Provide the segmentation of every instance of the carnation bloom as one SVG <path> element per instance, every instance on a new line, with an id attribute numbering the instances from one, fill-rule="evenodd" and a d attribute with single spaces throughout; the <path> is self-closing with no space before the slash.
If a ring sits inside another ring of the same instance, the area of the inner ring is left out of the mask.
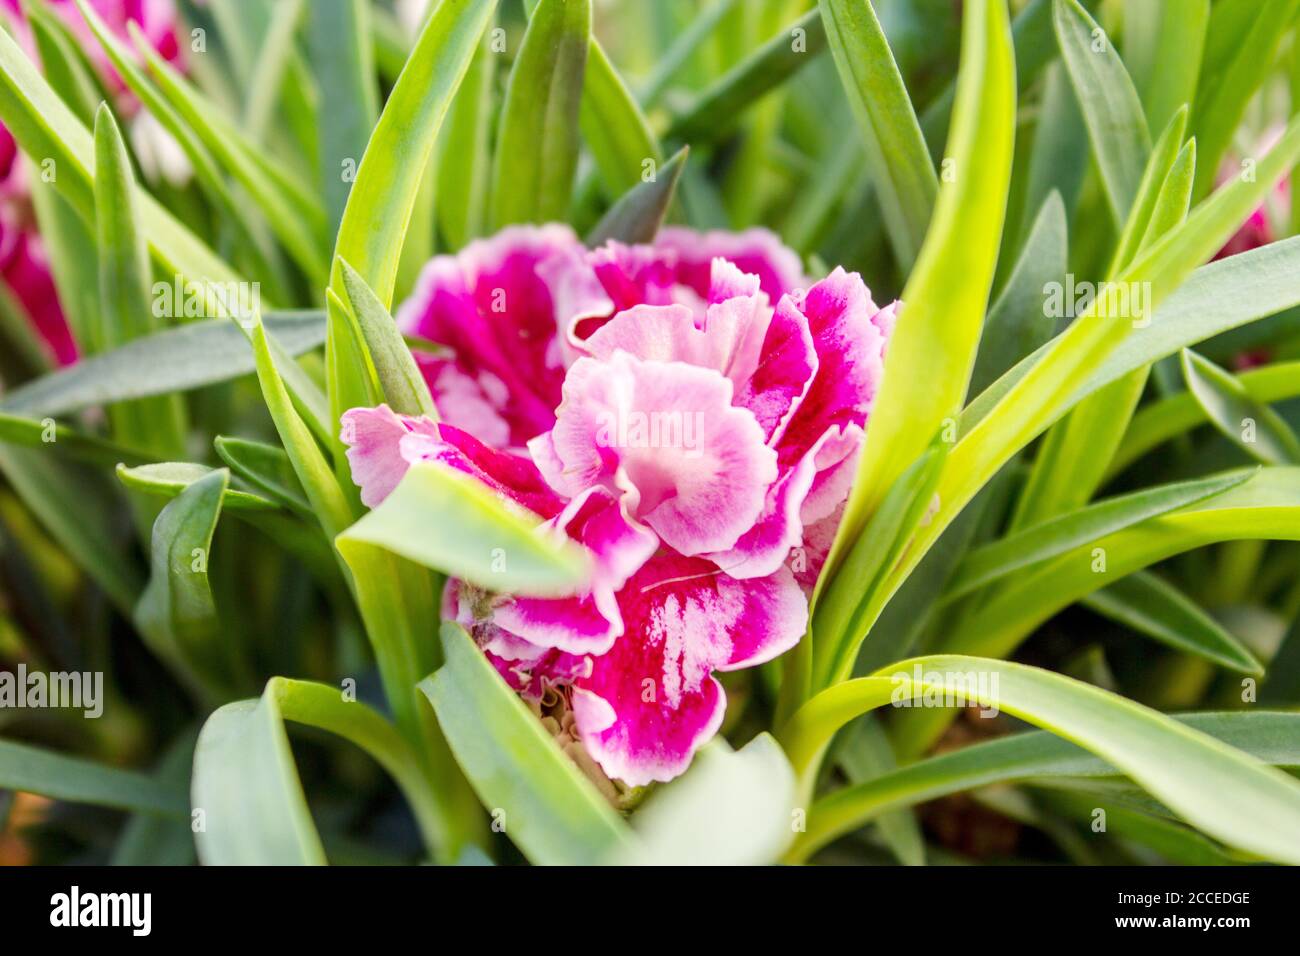
<path id="1" fill-rule="evenodd" d="M 395 487 L 411 462 L 431 461 L 475 477 L 591 551 L 594 571 L 582 591 L 561 598 L 490 594 L 455 579 L 448 584 L 444 613 L 465 625 L 512 687 L 529 699 L 559 699 L 570 712 L 582 744 L 607 775 L 634 787 L 678 775 L 721 724 L 726 698 L 714 673 L 762 664 L 793 646 L 807 628 L 807 602 L 850 485 L 896 309 L 877 309 L 859 276 L 839 270 L 809 285 L 796 256 L 764 231 L 702 234 L 670 227 L 652 245 L 585 248 L 566 226 L 514 227 L 429 263 L 397 318 L 404 331 L 444 345 L 447 351 L 418 356 L 443 420 L 400 416 L 386 407 L 353 409 L 343 416 L 342 435 L 363 502 L 374 507 Z"/>
<path id="2" fill-rule="evenodd" d="M 12 134 L 0 123 L 0 276 L 21 304 L 57 362 L 62 365 L 74 363 L 79 353 L 60 305 L 31 207 L 29 185 Z M 135 21 L 158 52 L 168 61 L 179 62 L 180 54 L 177 31 L 177 15 L 172 0 L 90 0 L 90 5 L 122 40 L 128 38 L 128 22 Z M 128 115 L 136 114 L 139 104 L 127 90 L 72 0 L 52 0 L 51 5 L 91 58 L 116 95 L 118 110 Z M 172 181 L 188 177 L 188 164 L 182 177 L 176 158 L 184 164 L 184 155 L 148 115 L 141 113 L 132 124 L 133 140 L 140 162 L 165 172 Z M 0 0 L 0 9 L 7 13 L 16 35 L 33 60 L 39 61 L 19 0 Z"/>

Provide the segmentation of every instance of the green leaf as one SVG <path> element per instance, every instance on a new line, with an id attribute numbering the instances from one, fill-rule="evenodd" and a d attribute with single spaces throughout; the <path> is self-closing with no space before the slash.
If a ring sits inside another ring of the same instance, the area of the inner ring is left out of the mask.
<path id="1" fill-rule="evenodd" d="M 1010 177 L 1015 103 L 1014 67 L 1005 4 L 986 0 L 970 4 L 963 19 L 963 46 L 956 101 L 948 150 L 957 173 L 954 182 L 943 183 L 925 244 L 902 295 L 905 305 L 893 335 L 855 483 L 820 584 L 831 581 L 848 547 L 893 482 L 919 456 L 928 442 L 960 408 L 973 368 L 998 251 Z"/>
<path id="2" fill-rule="evenodd" d="M 278 264 L 258 220 L 252 214 L 251 204 L 237 198 L 201 138 L 152 83 L 137 62 L 137 57 L 105 24 L 92 7 L 82 7 L 82 14 L 99 44 L 124 82 L 180 146 L 194 171 L 196 179 L 211 200 L 235 229 L 257 269 L 259 278 L 270 283 L 278 296 L 283 296 L 283 281 Z"/>
<path id="3" fill-rule="evenodd" d="M 737 120 L 749 106 L 780 85 L 813 60 L 826 48 L 827 38 L 820 11 L 812 10 L 778 33 L 699 94 L 674 118 L 664 139 L 685 142 L 697 147 L 719 140 L 733 129 Z M 802 48 L 796 49 L 795 38 L 802 39 Z"/>
<path id="4" fill-rule="evenodd" d="M 907 90 L 887 40 L 869 0 L 820 0 L 819 7 L 833 58 L 862 133 L 875 187 L 896 257 L 905 273 L 915 260 L 925 237 L 938 191 L 938 179 Z"/>
<path id="5" fill-rule="evenodd" d="M 496 229 L 512 223 L 545 222 L 566 218 L 578 154 L 579 116 L 591 28 L 590 0 L 541 0 L 527 27 L 521 47 L 510 72 L 498 130 L 491 189 L 491 220 Z"/>
<path id="6" fill-rule="evenodd" d="M 212 699 L 222 699 L 222 691 L 235 684 L 235 642 L 223 632 L 209 584 L 207 571 L 213 537 L 228 486 L 229 472 L 220 468 L 196 480 L 164 507 L 154 523 L 152 538 L 152 574 L 136 608 L 134 619 L 146 642 L 193 690 Z"/>
<path id="7" fill-rule="evenodd" d="M 1285 773 L 1166 716 L 1101 689 L 1041 669 L 975 657 L 939 655 L 900 662 L 874 675 L 840 684 L 813 698 L 779 735 L 796 771 L 806 776 L 838 728 L 860 714 L 898 700 L 919 702 L 926 691 L 948 699 L 975 700 L 984 708 L 994 707 L 1048 730 L 1087 749 L 1120 770 L 1192 825 L 1229 845 L 1270 860 L 1293 863 L 1300 860 L 1300 784 Z"/>
<path id="8" fill-rule="evenodd" d="M 445 664 L 419 686 L 428 697 L 452 749 L 484 806 L 499 814 L 506 833 L 532 862 L 540 864 L 592 864 L 636 849 L 632 833 L 601 794 L 551 736 L 523 701 L 509 689 L 470 637 L 456 624 L 446 623 L 441 630 Z"/>
<path id="9" fill-rule="evenodd" d="M 96 115 L 94 132 L 96 160 L 95 195 L 100 302 L 100 327 L 96 340 L 104 348 L 116 348 L 157 331 L 160 324 L 153 312 L 148 286 L 147 252 L 137 229 L 134 179 L 124 143 L 108 105 L 101 105 Z M 162 459 L 183 456 L 186 431 L 184 408 L 178 396 L 168 395 L 134 402 L 118 404 L 109 409 L 115 439 L 127 445 L 156 452 Z"/>
<path id="10" fill-rule="evenodd" d="M 200 860 L 204 865 L 325 865 L 325 854 L 306 803 L 275 695 L 265 693 L 261 699 L 239 701 L 222 706 L 207 718 L 196 744 L 191 796 L 194 813 L 202 813 L 203 827 L 194 833 Z"/>
<path id="11" fill-rule="evenodd" d="M 1214 497 L 1251 479 L 1253 472 L 1243 471 L 1208 478 L 1157 486 L 1098 502 L 1030 526 L 970 552 L 954 573 L 945 594 L 947 601 L 959 597 L 1015 572 L 1057 556 L 1091 541 L 1178 509 Z"/>
<path id="12" fill-rule="evenodd" d="M 36 747 L 8 740 L 0 740 L 0 788 L 37 794 L 57 800 L 174 817 L 184 817 L 189 810 L 183 789 L 169 789 L 139 772 L 106 766 L 91 761 L 55 753 Z"/>
<path id="13" fill-rule="evenodd" d="M 586 237 L 586 244 L 593 248 L 612 240 L 630 244 L 652 242 L 665 218 L 687 158 L 689 147 L 683 147 L 656 171 L 652 179 L 639 183 L 623 195 L 606 213 Z"/>
<path id="14" fill-rule="evenodd" d="M 788 760 L 775 740 L 764 732 L 737 752 L 719 738 L 697 753 L 688 772 L 656 790 L 631 817 L 631 826 L 640 840 L 634 850 L 615 854 L 611 862 L 627 865 L 710 866 L 751 866 L 768 864 L 779 858 L 791 840 L 795 782 Z"/>
<path id="15" fill-rule="evenodd" d="M 862 531 L 849 547 L 841 572 L 827 589 L 813 616 L 813 690 L 847 678 L 860 647 L 885 602 L 881 585 L 907 547 L 916 528 L 933 504 L 933 493 L 950 445 L 940 437 L 893 485 Z"/>
<path id="16" fill-rule="evenodd" d="M 1134 323 L 1110 312 L 1123 311 L 1105 296 L 1098 298 L 1062 334 L 1001 378 L 963 414 L 963 435 L 949 457 L 938 491 L 941 505 L 933 520 L 922 530 L 894 579 L 902 580 L 955 515 L 1006 462 L 1065 411 L 1095 389 L 1167 353 L 1157 351 L 1152 342 L 1192 333 L 1197 321 L 1181 314 L 1175 330 L 1157 316 Z M 1300 123 L 1290 125 L 1272 152 L 1260 162 L 1256 182 L 1237 181 L 1224 187 L 1194 211 L 1183 224 L 1159 241 L 1117 280 L 1127 287 L 1145 289 L 1143 314 L 1148 316 L 1199 263 L 1213 254 L 1300 156 Z M 1191 303 L 1180 295 L 1177 304 L 1191 313 L 1206 308 L 1229 312 L 1259 306 L 1265 298 L 1278 295 L 1281 277 L 1273 276 L 1271 287 L 1244 292 L 1245 302 L 1225 302 L 1219 298 L 1223 288 L 1200 290 L 1205 298 Z M 1225 270 L 1231 274 L 1250 270 L 1259 260 Z M 1270 298 L 1265 315 L 1277 308 Z M 1132 349 L 1132 338 L 1139 338 L 1140 349 Z M 1114 349 L 1122 358 L 1105 357 Z"/>
<path id="17" fill-rule="evenodd" d="M 661 162 L 662 152 L 648 121 L 601 46 L 593 34 L 587 56 L 579 117 L 580 129 L 608 191 L 615 195 L 635 187 L 642 179 L 646 161 Z"/>
<path id="18" fill-rule="evenodd" d="M 437 414 L 426 382 L 392 317 L 367 282 L 344 260 L 341 264 L 344 286 L 376 372 L 384 398 L 395 411 L 409 415 L 423 415 L 436 419 Z"/>
<path id="19" fill-rule="evenodd" d="M 214 473 L 214 469 L 202 464 L 186 462 L 165 462 L 134 467 L 119 465 L 116 471 L 118 478 L 125 486 L 149 494 L 170 498 L 179 497 L 185 490 Z M 260 495 L 226 486 L 220 507 L 233 510 L 252 511 L 277 511 L 280 506 L 277 502 Z"/>
<path id="20" fill-rule="evenodd" d="M 1125 223 L 1133 206 L 1151 149 L 1150 137 L 1140 101 L 1124 66 L 1107 35 L 1076 0 L 1054 0 L 1053 19 L 1059 46 L 1087 127 L 1106 196 L 1116 224 Z"/>
<path id="21" fill-rule="evenodd" d="M 1052 191 L 1045 199 L 1011 274 L 990 311 L 982 333 L 970 387 L 971 393 L 978 394 L 1020 359 L 1048 341 L 1054 332 L 1054 321 L 1043 308 L 1043 290 L 1049 282 L 1065 280 L 1068 237 L 1065 210 L 1059 192 Z"/>
<path id="22" fill-rule="evenodd" d="M 225 436 L 217 436 L 213 442 L 217 454 L 233 473 L 264 493 L 271 499 L 304 516 L 310 516 L 310 504 L 293 468 L 292 462 L 282 448 L 259 442 Z"/>
<path id="23" fill-rule="evenodd" d="M 495 6 L 495 0 L 462 0 L 439 4 L 427 20 L 402 73 L 389 96 L 361 160 L 340 227 L 335 250 L 336 261 L 347 260 L 369 284 L 385 307 L 390 306 L 403 238 L 442 120 L 465 74 Z M 330 285 L 342 296 L 342 277 L 336 264 Z"/>
<path id="24" fill-rule="evenodd" d="M 351 542 L 374 545 L 488 590 L 502 593 L 553 596 L 569 593 L 584 582 L 589 564 L 582 550 L 567 538 L 540 532 L 537 517 L 503 501 L 480 482 L 432 463 L 415 463 L 385 500 L 346 530 L 337 543 L 342 550 Z"/>
<path id="25" fill-rule="evenodd" d="M 1173 648 L 1189 653 L 1236 672 L 1260 676 L 1265 671 L 1247 648 L 1225 628 L 1181 592 L 1158 576 L 1145 572 L 1136 572 L 1082 599 L 1082 603 L 1091 609 Z"/>
<path id="26" fill-rule="evenodd" d="M 1118 474 L 1155 447 L 1208 421 L 1206 411 L 1193 395 L 1184 390 L 1144 406 L 1134 418 L 1111 465 L 1108 478 Z M 1245 371 L 1235 377 L 1254 402 L 1262 404 L 1290 399 L 1300 395 L 1300 361 L 1266 365 Z"/>
<path id="27" fill-rule="evenodd" d="M 373 45 L 370 41 L 370 4 L 361 0 L 314 0 L 309 6 L 307 29 L 309 59 L 321 102 L 327 105 L 327 112 L 318 124 L 318 178 L 328 206 L 329 234 L 336 234 L 347 202 L 351 178 L 344 173 L 359 162 L 376 121 L 379 110 L 379 99 L 374 76 Z"/>
<path id="28" fill-rule="evenodd" d="M 442 845 L 443 823 L 436 802 L 432 800 L 427 780 L 421 775 L 419 760 L 391 723 L 367 705 L 345 697 L 341 689 L 318 683 L 276 677 L 268 681 L 263 697 L 274 701 L 283 719 L 324 730 L 346 739 L 370 755 L 392 776 L 410 805 L 427 844 L 433 849 Z"/>
<path id="29" fill-rule="evenodd" d="M 37 419 L 0 412 L 0 442 L 37 447 L 59 454 L 66 454 L 69 458 L 90 463 L 111 465 L 125 461 L 138 462 L 150 460 L 150 456 L 143 452 L 88 435 L 48 418 Z"/>
<path id="30" fill-rule="evenodd" d="M 96 583 L 119 611 L 128 616 L 143 585 L 136 563 L 123 549 L 123 544 L 113 525 L 114 508 L 94 479 L 94 475 L 73 469 L 43 449 L 23 448 L 0 444 L 0 470 L 27 507 L 61 547 Z"/>
<path id="31" fill-rule="evenodd" d="M 865 783 L 883 775 L 888 775 L 896 769 L 896 761 L 891 745 L 879 722 L 869 715 L 864 715 L 849 725 L 840 735 L 835 752 L 837 762 L 852 786 Z M 881 837 L 902 864 L 915 866 L 925 865 L 925 842 L 916 816 L 904 810 L 882 812 L 875 820 Z"/>
<path id="32" fill-rule="evenodd" d="M 226 318 L 199 321 L 158 332 L 102 354 L 82 358 L 76 363 L 35 380 L 0 396 L 0 408 L 9 413 L 33 416 L 61 415 L 94 405 L 102 405 L 199 388 L 255 372 L 255 361 L 243 332 Z M 325 339 L 325 325 L 322 313 L 271 313 L 264 319 L 267 330 L 289 355 L 297 355 L 318 347 Z"/>
<path id="33" fill-rule="evenodd" d="M 93 146 L 90 133 L 51 89 L 6 31 L 0 31 L 0 119 L 28 156 L 53 159 L 59 172 L 54 185 L 86 221 L 93 220 L 92 174 L 93 166 Z M 149 195 L 138 191 L 142 229 L 152 256 L 166 274 L 216 282 L 238 282 L 240 277 Z"/>
<path id="34" fill-rule="evenodd" d="M 438 139 L 436 163 L 436 214 L 441 232 L 451 249 L 458 249 L 484 233 L 491 162 L 490 141 L 493 112 L 493 87 L 497 57 L 489 47 L 490 41 L 485 34 L 474 54 L 464 79 L 451 104 L 444 127 Z"/>
<path id="35" fill-rule="evenodd" d="M 1234 376 L 1191 350 L 1185 349 L 1182 353 L 1183 376 L 1189 392 L 1200 405 L 1211 424 L 1250 456 L 1266 464 L 1300 464 L 1300 441 L 1283 418 L 1268 406 L 1256 402 Z"/>
<path id="36" fill-rule="evenodd" d="M 1199 82 L 1192 126 L 1202 155 L 1196 178 L 1195 195 L 1202 196 L 1212 188 L 1221 163 L 1231 145 L 1233 136 L 1240 125 L 1248 104 L 1272 68 L 1285 30 L 1281 26 L 1292 21 L 1297 9 L 1297 0 L 1263 0 L 1252 4 L 1220 4 L 1212 11 L 1208 27 L 1205 57 Z M 1215 51 L 1227 51 L 1226 60 Z"/>
<path id="37" fill-rule="evenodd" d="M 1045 731 L 1033 731 L 994 739 L 928 758 L 833 793 L 815 803 L 809 813 L 808 830 L 798 838 L 787 859 L 801 863 L 818 848 L 893 809 L 904 808 L 954 793 L 1010 782 L 1073 779 L 1105 779 L 1118 774 L 1116 768 L 1069 741 Z M 1172 719 L 1269 764 L 1290 768 L 1299 767 L 1300 714 L 1260 713 L 1213 713 L 1178 716 Z"/>
<path id="38" fill-rule="evenodd" d="M 1128 5 L 1125 10 L 1125 57 L 1133 82 L 1139 93 L 1151 132 L 1161 129 L 1180 107 L 1194 101 L 1210 10 L 1210 0 L 1145 0 Z"/>
<path id="39" fill-rule="evenodd" d="M 303 189 L 298 178 L 273 164 L 264 151 L 248 141 L 233 122 L 220 116 L 217 108 L 203 99 L 174 68 L 167 63 L 132 22 L 129 28 L 137 50 L 144 59 L 168 103 L 201 140 L 217 161 L 245 190 L 263 212 L 269 226 L 314 286 L 323 286 L 326 281 L 325 239 L 327 227 L 324 213 L 313 196 Z"/>
<path id="40" fill-rule="evenodd" d="M 1237 540 L 1300 540 L 1300 469 L 1292 467 L 1269 467 L 1255 470 L 1249 479 L 1222 493 L 1084 542 L 1008 581 L 1007 586 L 943 637 L 941 650 L 992 656 L 1006 656 L 1044 620 L 1068 605 L 1128 575 L 1170 557 L 1212 543 Z"/>
<path id="41" fill-rule="evenodd" d="M 1187 120 L 1187 110 L 1185 106 L 1176 111 L 1151 151 L 1126 219 L 1107 276 L 1114 276 L 1130 264 L 1142 247 L 1147 244 L 1144 240 L 1153 222 L 1158 204 L 1168 187 L 1173 194 L 1166 197 L 1172 209 L 1162 214 L 1171 221 L 1166 229 L 1157 227 L 1151 239 L 1155 239 L 1184 219 L 1188 202 L 1179 200 L 1178 182 L 1190 178 L 1191 169 L 1175 175 L 1176 164 L 1182 154 L 1182 142 Z M 1171 177 L 1175 177 L 1171 187 Z"/>

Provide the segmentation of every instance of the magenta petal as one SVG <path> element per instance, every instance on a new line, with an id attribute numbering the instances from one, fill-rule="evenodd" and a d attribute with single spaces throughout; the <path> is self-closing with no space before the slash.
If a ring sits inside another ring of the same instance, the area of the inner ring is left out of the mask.
<path id="1" fill-rule="evenodd" d="M 806 601 L 788 569 L 760 581 L 737 582 L 702 560 L 662 554 L 646 564 L 618 595 L 626 631 L 607 654 L 594 659 L 592 675 L 576 682 L 573 697 L 575 720 L 585 745 L 607 774 L 635 786 L 670 779 L 686 769 L 695 751 L 716 732 L 725 709 L 725 696 L 711 672 L 748 666 L 770 659 L 796 643 L 807 625 Z"/>
<path id="2" fill-rule="evenodd" d="M 755 228 L 738 233 L 715 231 L 701 233 L 681 227 L 664 227 L 653 242 L 656 250 L 674 254 L 676 281 L 694 289 L 701 296 L 708 296 L 712 275 L 712 263 L 715 258 L 723 258 L 734 264 L 741 272 L 757 276 L 762 289 L 772 302 L 807 285 L 798 255 L 782 244 L 774 234 L 765 229 Z"/>
<path id="3" fill-rule="evenodd" d="M 554 302 L 544 273 L 549 263 L 583 248 L 567 225 L 509 227 L 491 238 L 472 242 L 456 256 L 437 256 L 425 266 L 413 294 L 398 311 L 397 321 L 404 330 L 448 347 L 461 375 L 478 384 L 499 416 L 510 425 L 510 446 L 519 447 L 551 426 L 565 371 Z M 451 417 L 457 407 L 454 403 L 446 414 L 450 422 L 472 430 L 477 423 Z M 435 401 L 441 409 L 440 375 L 429 380 Z M 425 363 L 425 370 L 436 373 L 439 367 Z"/>

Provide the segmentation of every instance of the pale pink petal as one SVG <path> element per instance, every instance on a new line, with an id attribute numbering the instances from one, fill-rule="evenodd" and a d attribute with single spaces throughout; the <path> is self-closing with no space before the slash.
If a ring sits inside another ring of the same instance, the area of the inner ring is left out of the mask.
<path id="1" fill-rule="evenodd" d="M 628 501 L 632 515 L 652 528 L 666 544 L 686 555 L 730 548 L 761 513 L 768 487 L 777 476 L 776 459 L 751 412 L 731 406 L 732 383 L 716 371 L 673 362 L 643 361 L 619 349 L 605 363 L 584 357 L 572 366 L 565 384 L 564 397 L 552 435 L 529 446 L 537 465 L 560 494 L 573 495 L 595 484 L 619 492 L 635 492 L 635 502 Z"/>
<path id="2" fill-rule="evenodd" d="M 341 415 L 340 439 L 348 447 L 346 452 L 353 480 L 361 489 L 361 501 L 369 507 L 375 507 L 387 497 L 405 474 L 409 466 L 401 451 L 401 439 L 414 432 L 437 438 L 437 425 L 426 418 L 413 418 L 396 414 L 385 404 L 372 408 L 354 408 Z"/>

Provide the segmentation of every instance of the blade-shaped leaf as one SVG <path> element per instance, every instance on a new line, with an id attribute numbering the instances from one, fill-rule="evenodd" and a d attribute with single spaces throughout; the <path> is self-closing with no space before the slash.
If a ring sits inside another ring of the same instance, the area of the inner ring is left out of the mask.
<path id="1" fill-rule="evenodd" d="M 1263 675 L 1263 669 L 1247 648 L 1224 627 L 1211 617 L 1180 591 L 1158 576 L 1145 572 L 1136 572 L 1082 599 L 1085 606 L 1171 647 L 1194 655 L 1241 673 Z"/>
<path id="2" fill-rule="evenodd" d="M 1229 845 L 1271 860 L 1294 863 L 1300 859 L 1300 783 L 1281 771 L 1162 714 L 1104 690 L 1038 668 L 977 657 L 939 655 L 900 662 L 869 677 L 856 679 L 823 692 L 803 707 L 779 735 L 798 773 L 807 775 L 838 728 L 860 714 L 899 700 L 921 706 L 927 691 L 941 703 L 944 699 L 977 702 L 985 708 L 993 707 L 1048 730 L 1087 749 L 1117 768 L 1195 827 Z"/>
<path id="3" fill-rule="evenodd" d="M 492 591 L 515 594 L 559 595 L 569 593 L 584 582 L 589 564 L 580 548 L 567 538 L 540 534 L 536 517 L 507 504 L 478 481 L 429 462 L 413 464 L 394 491 L 379 506 L 362 517 L 340 537 L 339 546 L 345 550 L 350 541 L 374 545 Z"/>
<path id="4" fill-rule="evenodd" d="M 419 686 L 428 697 L 452 749 L 484 806 L 494 810 L 513 842 L 536 864 L 591 864 L 634 849 L 634 837 L 623 821 L 568 755 L 563 752 L 538 719 L 500 677 L 470 637 L 456 624 L 446 623 L 441 631 L 445 664 Z"/>
<path id="5" fill-rule="evenodd" d="M 544 222 L 566 218 L 578 154 L 580 105 L 591 30 L 590 0 L 541 0 L 530 20 L 518 55 L 510 73 L 498 130 L 490 198 L 493 225 L 497 228 L 513 223 Z"/>
<path id="6" fill-rule="evenodd" d="M 938 181 L 909 95 L 887 40 L 869 0 L 820 0 L 819 7 L 832 55 L 861 130 L 881 206 L 896 257 L 905 272 L 914 261 L 924 240 L 938 190 Z"/>
<path id="7" fill-rule="evenodd" d="M 38 794 L 58 800 L 175 817 L 185 817 L 188 807 L 183 789 L 169 789 L 143 774 L 57 753 L 14 741 L 0 740 L 0 788 Z"/>
<path id="8" fill-rule="evenodd" d="M 684 147 L 658 169 L 650 180 L 639 183 L 622 196 L 606 213 L 586 237 L 587 245 L 594 248 L 610 240 L 631 244 L 651 242 L 663 221 L 671 203 L 690 148 Z"/>
<path id="9" fill-rule="evenodd" d="M 1283 418 L 1268 406 L 1255 401 L 1234 376 L 1191 350 L 1184 350 L 1182 354 L 1183 377 L 1189 392 L 1201 406 L 1211 424 L 1249 455 L 1266 464 L 1300 464 L 1300 441 Z"/>

